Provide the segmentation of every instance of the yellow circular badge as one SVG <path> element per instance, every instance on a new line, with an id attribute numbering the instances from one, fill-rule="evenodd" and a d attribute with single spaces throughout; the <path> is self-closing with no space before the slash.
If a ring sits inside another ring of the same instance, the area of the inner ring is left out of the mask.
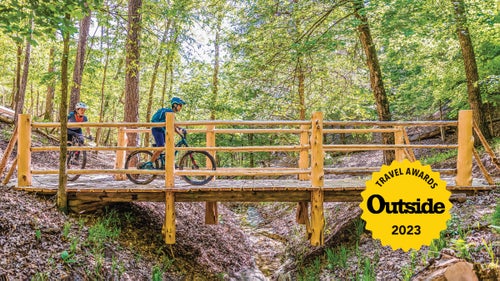
<path id="1" fill-rule="evenodd" d="M 450 216 L 449 212 L 452 206 L 449 200 L 451 194 L 446 188 L 446 182 L 441 180 L 438 172 L 433 172 L 429 165 L 423 167 L 419 161 L 411 162 L 405 159 L 401 162 L 393 161 L 390 166 L 382 165 L 380 172 L 373 172 L 371 180 L 366 182 L 366 189 L 361 194 L 363 200 L 360 205 L 363 211 L 362 216 L 366 223 L 366 229 L 371 230 L 373 238 L 381 240 L 382 245 L 389 245 L 395 250 L 400 248 L 407 252 L 410 248 L 417 250 L 424 245 L 430 245 L 432 240 L 440 237 L 440 232 L 446 228 L 446 223 Z"/>

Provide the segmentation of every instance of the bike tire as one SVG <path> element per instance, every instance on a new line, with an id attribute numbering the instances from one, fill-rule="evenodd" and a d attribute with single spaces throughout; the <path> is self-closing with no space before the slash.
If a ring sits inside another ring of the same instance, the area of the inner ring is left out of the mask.
<path id="1" fill-rule="evenodd" d="M 181 158 L 179 162 L 179 170 L 216 170 L 216 166 L 214 157 L 206 151 L 187 151 Z M 215 176 L 205 176 L 182 176 L 182 179 L 190 184 L 195 185 L 202 185 L 206 184 L 212 180 Z"/>
<path id="2" fill-rule="evenodd" d="M 66 164 L 67 170 L 78 169 L 84 169 L 86 165 L 87 159 L 87 155 L 86 151 L 69 151 L 68 154 Z M 70 181 L 75 181 L 82 175 L 78 174 L 68 174 L 67 180 Z"/>
<path id="3" fill-rule="evenodd" d="M 140 151 L 135 151 L 130 154 L 127 158 L 125 165 L 125 169 L 145 169 L 140 166 L 147 162 L 150 162 L 152 157 L 153 153 L 149 151 L 142 150 Z M 141 174 L 127 173 L 126 175 L 129 180 L 136 184 L 144 185 L 149 183 L 153 181 L 157 176 L 152 174 Z M 161 163 L 158 158 L 153 164 L 152 169 L 161 169 Z"/>

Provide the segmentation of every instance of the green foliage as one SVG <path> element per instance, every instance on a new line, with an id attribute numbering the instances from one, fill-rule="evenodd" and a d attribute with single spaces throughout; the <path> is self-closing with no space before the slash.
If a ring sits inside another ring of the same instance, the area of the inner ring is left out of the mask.
<path id="1" fill-rule="evenodd" d="M 89 228 L 88 233 L 89 231 L 87 240 L 98 249 L 102 249 L 103 246 L 106 241 L 115 239 L 119 236 L 121 231 L 119 227 L 120 224 L 117 212 L 114 209 L 108 212 L 105 217 L 99 218 L 93 226 Z"/>
<path id="2" fill-rule="evenodd" d="M 351 253 L 350 253 L 349 249 L 344 246 L 341 246 L 334 249 L 328 248 L 326 249 L 327 263 L 327 268 L 331 270 L 333 270 L 337 267 L 343 268 L 347 268 L 347 260 Z"/>
<path id="3" fill-rule="evenodd" d="M 77 261 L 73 259 L 74 255 L 73 253 L 68 253 L 68 251 L 64 250 L 66 251 L 61 252 L 60 256 L 64 263 L 69 264 L 74 263 Z"/>
<path id="4" fill-rule="evenodd" d="M 410 280 L 414 273 L 417 265 L 417 258 L 416 260 L 417 254 L 418 253 L 412 250 L 410 254 L 410 263 L 407 265 L 403 266 L 401 270 L 402 272 L 402 276 L 404 281 Z"/>
<path id="5" fill-rule="evenodd" d="M 431 244 L 429 248 L 429 251 L 432 257 L 438 257 L 442 249 L 447 247 L 447 242 L 445 238 L 445 231 L 443 231 L 440 233 L 440 237 L 441 238 L 432 240 Z"/>
<path id="6" fill-rule="evenodd" d="M 463 239 L 459 238 L 460 239 L 453 239 L 452 242 L 452 248 L 458 253 L 458 257 L 468 260 L 471 260 L 471 253 L 470 255 L 471 247 L 471 246 L 475 245 L 472 243 L 467 243 L 467 241 Z"/>
<path id="7" fill-rule="evenodd" d="M 496 203 L 495 211 L 492 216 L 491 221 L 491 223 L 494 229 L 496 229 L 496 231 L 500 233 L 500 198 Z"/>
<path id="8" fill-rule="evenodd" d="M 302 281 L 311 281 L 318 280 L 321 272 L 321 261 L 319 257 L 316 257 L 311 265 L 302 269 L 300 274 L 297 276 L 297 280 Z"/>
<path id="9" fill-rule="evenodd" d="M 35 232 L 35 237 L 37 241 L 41 241 L 42 234 L 40 229 L 36 229 Z"/>
<path id="10" fill-rule="evenodd" d="M 442 162 L 449 159 L 457 156 L 458 151 L 456 150 L 449 150 L 451 151 L 439 152 L 437 153 L 431 156 L 430 156 L 420 159 L 420 161 L 422 164 L 423 165 L 431 165 L 433 164 Z"/>
<path id="11" fill-rule="evenodd" d="M 63 230 L 62 235 L 64 239 L 68 239 L 69 238 L 69 234 L 71 229 L 72 224 L 70 223 L 72 222 L 66 221 L 63 226 Z"/>

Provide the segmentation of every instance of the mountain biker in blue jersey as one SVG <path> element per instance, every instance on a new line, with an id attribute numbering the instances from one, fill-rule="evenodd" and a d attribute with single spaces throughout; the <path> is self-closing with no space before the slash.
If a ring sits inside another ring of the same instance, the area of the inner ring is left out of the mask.
<path id="1" fill-rule="evenodd" d="M 180 112 L 185 104 L 187 103 L 178 97 L 173 97 L 170 102 L 172 108 L 161 108 L 152 116 L 151 122 L 165 123 L 166 119 L 166 113 L 172 112 L 175 113 Z M 165 147 L 165 125 L 160 127 L 152 127 L 152 133 L 156 143 L 156 147 Z M 159 156 L 163 151 L 158 150 L 154 152 L 151 161 L 151 166 L 148 165 L 144 168 L 152 168 L 152 163 L 154 163 Z M 175 125 L 174 129 L 177 134 L 181 135 L 185 134 L 185 129 Z"/>
<path id="2" fill-rule="evenodd" d="M 88 122 L 88 119 L 86 115 L 85 117 L 85 111 L 89 108 L 86 104 L 82 102 L 78 102 L 75 106 L 75 110 L 71 112 L 68 116 L 68 122 Z M 82 128 L 68 128 L 67 130 L 68 138 L 68 142 L 71 142 L 73 136 L 77 136 L 79 140 L 79 142 L 83 144 L 84 142 L 82 130 Z M 88 138 L 88 139 L 92 139 L 92 137 L 90 133 L 90 128 L 86 126 L 86 130 Z"/>

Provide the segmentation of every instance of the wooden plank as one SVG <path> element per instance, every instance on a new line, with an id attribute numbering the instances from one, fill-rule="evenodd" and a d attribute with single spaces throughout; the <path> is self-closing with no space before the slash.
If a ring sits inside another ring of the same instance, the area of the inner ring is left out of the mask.
<path id="1" fill-rule="evenodd" d="M 316 246 L 320 246 L 324 244 L 324 227 L 325 223 L 323 205 L 324 199 L 324 195 L 323 190 L 316 190 L 311 192 L 311 236 L 310 241 L 311 245 Z"/>
<path id="2" fill-rule="evenodd" d="M 398 131 L 398 129 L 390 128 L 391 129 L 379 128 L 374 128 L 358 129 L 354 129 L 346 128 L 344 129 L 324 129 L 323 132 L 325 134 L 330 134 L 337 133 L 335 134 L 354 133 L 358 134 L 373 133 L 393 133 Z"/>
<path id="3" fill-rule="evenodd" d="M 431 144 L 427 145 L 407 144 L 392 145 L 392 144 L 385 145 L 381 144 L 354 144 L 350 145 L 324 145 L 324 151 L 358 151 L 381 150 L 389 150 L 400 149 L 423 148 L 447 149 L 454 149 L 458 148 L 458 145 L 450 144 L 452 145 L 447 145 Z"/>
<path id="4" fill-rule="evenodd" d="M 17 164 L 17 160 L 18 158 L 16 157 L 13 162 L 7 174 L 2 182 L 3 185 L 9 184 L 8 183 L 11 177 L 16 169 Z"/>
<path id="5" fill-rule="evenodd" d="M 485 150 L 490 156 L 497 169 L 499 169 L 500 171 L 500 162 L 496 156 L 494 152 L 490 146 L 479 128 L 479 127 L 475 121 L 474 119 L 473 122 L 473 127 L 474 131 L 480 140 Z"/>
<path id="6" fill-rule="evenodd" d="M 472 184 L 472 170 L 473 146 L 474 142 L 472 133 L 473 121 L 473 114 L 472 110 L 461 110 L 459 113 L 458 143 L 457 167 L 456 186 L 468 186 Z"/>
<path id="7" fill-rule="evenodd" d="M 447 120 L 449 121 L 324 121 L 324 126 L 389 126 L 393 127 L 398 126 L 402 126 L 406 127 L 413 126 L 455 126 L 459 125 L 457 121 L 453 121 Z"/>
<path id="8" fill-rule="evenodd" d="M 481 159 L 476 149 L 474 147 L 473 150 L 473 154 L 477 164 L 482 172 L 485 178 L 489 185 L 495 185 L 495 183 L 491 176 L 481 161 Z"/>
<path id="9" fill-rule="evenodd" d="M 30 167 L 31 165 L 31 153 L 30 149 L 31 145 L 31 116 L 28 114 L 19 114 L 18 125 L 18 150 L 17 148 L 18 156 L 18 165 L 17 169 L 18 173 L 18 186 L 31 186 L 32 182 L 32 176 Z"/>
<path id="10" fill-rule="evenodd" d="M 15 126 L 14 131 L 10 139 L 8 144 L 3 153 L 3 156 L 0 163 L 0 179 L 7 164 L 9 158 L 17 142 L 18 133 L 18 129 L 17 126 Z"/>
<path id="11" fill-rule="evenodd" d="M 124 169 L 125 165 L 126 157 L 126 152 L 123 150 L 118 150 L 116 151 L 115 164 L 114 169 L 115 169 L 119 170 Z M 124 147 L 128 144 L 127 135 L 124 129 L 120 128 L 118 132 L 118 140 L 117 142 L 118 146 Z M 115 180 L 125 180 L 126 178 L 127 177 L 123 174 L 115 174 L 114 177 Z"/>
<path id="12" fill-rule="evenodd" d="M 265 152 L 288 151 L 299 151 L 303 149 L 309 149 L 309 145 L 304 147 L 300 145 L 278 146 L 251 146 L 229 147 L 208 147 L 210 146 L 204 147 L 176 147 L 176 150 L 181 151 L 208 151 L 229 152 Z"/>

